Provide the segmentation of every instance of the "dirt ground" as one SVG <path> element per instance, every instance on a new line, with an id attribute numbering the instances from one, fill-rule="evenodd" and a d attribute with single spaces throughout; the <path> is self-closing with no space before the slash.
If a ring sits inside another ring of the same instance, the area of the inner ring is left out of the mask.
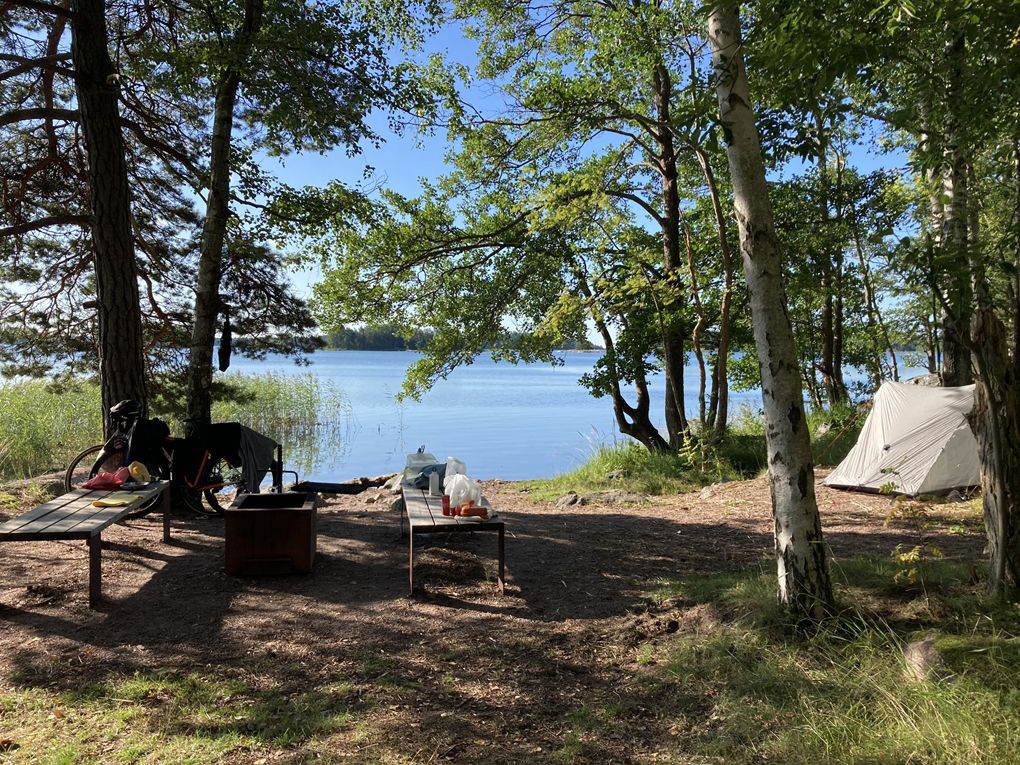
<path id="1" fill-rule="evenodd" d="M 369 504 L 376 491 L 328 499 L 318 515 L 318 552 L 312 575 L 244 578 L 224 574 L 224 521 L 175 512 L 172 543 L 162 543 L 159 513 L 112 527 L 104 535 L 103 572 L 104 601 L 96 611 L 87 608 L 87 554 L 84 542 L 0 544 L 0 687 L 35 687 L 61 692 L 94 680 L 169 669 L 232 675 L 285 695 L 328 686 L 356 711 L 360 728 L 333 733 L 314 744 L 341 762 L 538 762 L 563 747 L 570 711 L 612 700 L 623 710 L 612 734 L 585 743 L 580 762 L 649 762 L 684 743 L 652 713 L 654 691 L 640 681 L 639 645 L 710 627 L 714 617 L 701 606 L 676 600 L 651 606 L 644 595 L 661 580 L 773 562 L 770 496 L 764 479 L 718 484 L 702 492 L 656 498 L 641 506 L 556 508 L 552 503 L 534 502 L 513 483 L 485 481 L 484 493 L 506 522 L 507 591 L 500 597 L 495 587 L 495 533 L 431 535 L 415 539 L 417 594 L 408 597 L 407 543 L 389 499 Z M 900 520 L 885 528 L 889 497 L 833 491 L 820 485 L 817 490 L 825 537 L 837 562 L 859 554 L 889 555 L 897 544 L 914 545 L 917 530 Z M 978 561 L 984 542 L 979 520 L 950 503 L 934 508 L 935 526 L 928 532 L 947 557 Z M 233 753 L 227 762 L 305 762 L 309 744 L 299 742 L 288 751 L 259 743 Z M 0 521 L 16 513 L 0 509 Z"/>

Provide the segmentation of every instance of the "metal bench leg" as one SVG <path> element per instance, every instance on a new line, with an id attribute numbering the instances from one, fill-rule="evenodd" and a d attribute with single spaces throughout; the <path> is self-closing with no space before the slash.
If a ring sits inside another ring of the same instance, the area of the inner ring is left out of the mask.
<path id="1" fill-rule="evenodd" d="M 96 608 L 101 600 L 101 559 L 102 543 L 100 533 L 88 538 L 87 542 L 89 553 L 89 608 Z"/>
<path id="2" fill-rule="evenodd" d="M 504 589 L 505 585 L 504 578 L 504 529 L 501 525 L 498 531 L 498 584 L 500 594 L 504 594 Z"/>
<path id="3" fill-rule="evenodd" d="M 170 526 L 170 486 L 167 484 L 162 493 L 163 536 L 164 543 L 171 543 Z"/>
<path id="4" fill-rule="evenodd" d="M 410 595 L 413 596 L 414 590 L 413 565 L 414 546 L 413 541 L 414 537 L 413 528 L 409 528 L 408 538 L 409 536 L 409 573 Z"/>

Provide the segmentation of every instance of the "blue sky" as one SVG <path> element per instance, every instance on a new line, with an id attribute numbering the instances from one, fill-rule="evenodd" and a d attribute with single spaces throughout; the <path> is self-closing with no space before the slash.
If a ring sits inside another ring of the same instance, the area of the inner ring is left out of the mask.
<path id="1" fill-rule="evenodd" d="M 421 179 L 434 180 L 446 172 L 444 160 L 450 149 L 444 129 L 438 129 L 431 135 L 419 135 L 410 130 L 400 136 L 389 131 L 386 114 L 378 113 L 370 120 L 384 140 L 380 147 L 365 145 L 360 154 L 350 157 L 343 149 L 324 155 L 314 154 L 296 154 L 283 158 L 264 158 L 264 167 L 292 186 L 322 186 L 336 179 L 349 186 L 369 189 L 388 188 L 409 197 L 418 196 L 422 191 Z M 447 26 L 427 42 L 425 49 L 415 57 L 422 59 L 433 53 L 443 53 L 450 64 L 465 64 L 472 67 L 476 63 L 475 42 L 464 37 L 459 26 Z M 852 153 L 851 162 L 864 173 L 877 169 L 903 166 L 907 160 L 902 153 L 884 154 L 879 151 L 870 136 L 865 136 L 865 143 Z M 464 93 L 464 97 L 476 108 L 498 112 L 500 96 L 475 86 Z M 317 268 L 293 275 L 292 280 L 299 294 L 309 298 L 313 284 L 321 277 Z M 798 174 L 806 169 L 794 161 L 783 170 L 783 177 Z"/>
<path id="2" fill-rule="evenodd" d="M 444 159 L 450 147 L 443 129 L 436 130 L 432 135 L 419 135 L 410 130 L 401 135 L 394 134 L 389 128 L 386 113 L 376 113 L 370 120 L 384 141 L 380 147 L 362 145 L 360 154 L 350 157 L 344 149 L 321 155 L 313 153 L 297 154 L 282 158 L 263 157 L 263 166 L 293 187 L 322 186 L 337 180 L 349 186 L 369 189 L 388 188 L 408 197 L 417 197 L 422 191 L 421 179 L 434 180 L 445 173 Z M 451 65 L 465 64 L 473 67 L 477 61 L 474 41 L 465 39 L 459 26 L 448 25 L 428 41 L 423 51 L 413 57 L 422 62 L 431 54 L 442 53 Z M 310 296 L 311 286 L 319 276 L 317 268 L 294 275 L 293 281 L 301 295 Z M 471 89 L 466 93 L 472 104 L 479 106 L 492 97 L 478 89 Z"/>

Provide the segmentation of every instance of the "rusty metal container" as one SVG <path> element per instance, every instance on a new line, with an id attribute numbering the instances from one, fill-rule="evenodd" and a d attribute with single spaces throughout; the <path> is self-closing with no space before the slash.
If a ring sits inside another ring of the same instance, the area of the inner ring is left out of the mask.
<path id="1" fill-rule="evenodd" d="M 279 494 L 240 494 L 225 511 L 225 572 L 232 575 L 277 575 L 310 573 L 316 552 L 317 520 L 317 493 L 283 493 Z"/>

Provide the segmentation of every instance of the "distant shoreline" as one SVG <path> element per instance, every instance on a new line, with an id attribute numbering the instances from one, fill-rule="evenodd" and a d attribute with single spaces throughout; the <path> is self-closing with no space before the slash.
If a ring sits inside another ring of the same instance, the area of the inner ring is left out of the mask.
<path id="1" fill-rule="evenodd" d="M 330 348 L 320 348 L 312 353 L 326 351 L 351 352 L 384 352 L 388 353 L 393 352 L 422 353 L 422 349 L 386 349 L 382 348 L 362 349 L 352 349 Z M 596 347 L 588 349 L 554 349 L 553 353 L 604 353 L 606 348 Z M 478 353 L 480 354 L 488 352 L 486 349 Z"/>

